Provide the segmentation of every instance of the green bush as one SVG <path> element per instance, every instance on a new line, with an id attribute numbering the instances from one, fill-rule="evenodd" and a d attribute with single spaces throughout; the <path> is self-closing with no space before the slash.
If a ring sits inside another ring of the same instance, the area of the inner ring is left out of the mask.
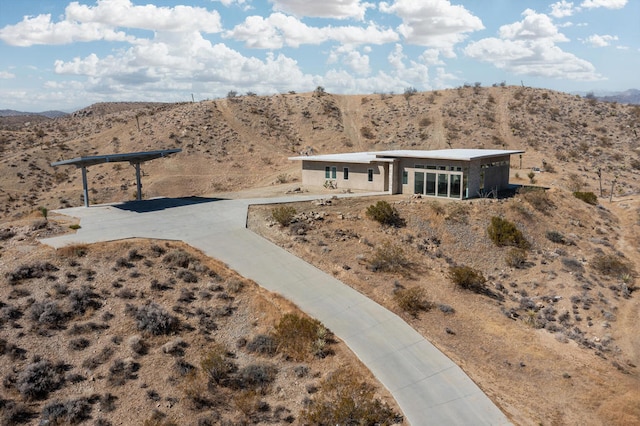
<path id="1" fill-rule="evenodd" d="M 293 219 L 297 212 L 295 208 L 291 206 L 280 206 L 272 209 L 272 218 L 283 227 L 285 227 L 289 225 Z"/>
<path id="2" fill-rule="evenodd" d="M 576 191 L 577 192 L 573 192 L 574 197 L 579 199 L 590 205 L 596 205 L 598 204 L 598 200 L 596 195 L 592 192 L 588 192 Z"/>
<path id="3" fill-rule="evenodd" d="M 520 230 L 512 223 L 505 219 L 495 216 L 491 218 L 491 223 L 488 228 L 487 231 L 490 238 L 498 247 L 507 246 L 514 246 L 523 249 L 527 249 L 530 247 L 530 243 L 525 238 Z"/>
<path id="4" fill-rule="evenodd" d="M 400 227 L 405 225 L 405 221 L 399 215 L 398 211 L 387 202 L 383 200 L 381 200 L 374 205 L 370 205 L 367 209 L 366 214 L 369 218 L 378 222 L 382 224 L 396 227 Z"/>
<path id="5" fill-rule="evenodd" d="M 426 299 L 424 288 L 417 286 L 405 289 L 401 289 L 395 292 L 393 296 L 399 307 L 413 316 L 416 317 L 420 311 L 427 311 L 434 307 L 433 303 Z"/>

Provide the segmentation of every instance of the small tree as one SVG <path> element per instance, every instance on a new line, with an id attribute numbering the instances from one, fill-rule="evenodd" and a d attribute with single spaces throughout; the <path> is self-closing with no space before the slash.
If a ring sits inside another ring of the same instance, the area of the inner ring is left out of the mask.
<path id="1" fill-rule="evenodd" d="M 592 192 L 587 192 L 577 191 L 573 193 L 574 197 L 579 199 L 583 201 L 588 204 L 594 205 L 598 205 L 598 200 L 596 195 Z"/>

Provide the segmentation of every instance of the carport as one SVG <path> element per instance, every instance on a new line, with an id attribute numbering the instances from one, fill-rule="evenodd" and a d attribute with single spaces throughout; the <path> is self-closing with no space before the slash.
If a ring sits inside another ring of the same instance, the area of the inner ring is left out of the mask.
<path id="1" fill-rule="evenodd" d="M 181 149 L 169 149 L 162 150 L 128 153 L 103 155 L 80 157 L 72 159 L 59 161 L 51 163 L 52 167 L 72 165 L 77 168 L 81 168 L 82 172 L 84 207 L 89 207 L 88 187 L 87 174 L 87 168 L 91 166 L 105 163 L 128 162 L 136 168 L 137 200 L 141 200 L 142 196 L 142 191 L 140 167 L 141 163 L 155 159 L 164 157 L 176 153 L 181 152 Z"/>

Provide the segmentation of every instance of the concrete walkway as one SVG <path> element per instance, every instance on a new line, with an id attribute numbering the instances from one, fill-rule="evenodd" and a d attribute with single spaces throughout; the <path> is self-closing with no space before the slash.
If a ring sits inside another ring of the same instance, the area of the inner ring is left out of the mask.
<path id="1" fill-rule="evenodd" d="M 82 219 L 78 233 L 42 240 L 46 244 L 58 248 L 69 244 L 98 242 L 136 237 L 145 238 L 180 240 L 227 264 L 231 268 L 269 290 L 283 295 L 311 316 L 319 320 L 346 344 L 393 395 L 410 425 L 501 425 L 510 423 L 504 415 L 461 369 L 399 317 L 338 280 L 246 229 L 247 210 L 250 204 L 256 204 L 319 199 L 319 196 L 295 196 L 281 199 L 245 200 L 221 200 L 201 198 L 151 200 L 117 205 L 73 208 L 56 212 Z"/>

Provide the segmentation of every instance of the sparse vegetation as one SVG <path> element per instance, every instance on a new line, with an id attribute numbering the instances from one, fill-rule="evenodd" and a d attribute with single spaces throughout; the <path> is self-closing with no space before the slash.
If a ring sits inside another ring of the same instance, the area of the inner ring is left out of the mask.
<path id="1" fill-rule="evenodd" d="M 491 223 L 487 229 L 488 234 L 490 239 L 499 247 L 506 246 L 514 246 L 523 249 L 527 249 L 530 247 L 530 243 L 525 238 L 521 231 L 512 223 L 507 220 L 500 217 L 495 216 L 491 218 Z"/>
<path id="2" fill-rule="evenodd" d="M 391 272 L 397 272 L 406 271 L 411 264 L 405 254 L 404 250 L 400 245 L 394 244 L 389 241 L 386 241 L 377 246 L 369 262 L 370 267 L 372 271 Z"/>
<path id="3" fill-rule="evenodd" d="M 400 227 L 405 225 L 405 220 L 400 217 L 399 213 L 395 207 L 391 206 L 388 202 L 381 200 L 367 208 L 366 213 L 367 217 L 384 225 Z"/>
<path id="4" fill-rule="evenodd" d="M 418 286 L 414 286 L 412 287 L 399 289 L 395 291 L 393 297 L 400 308 L 416 318 L 421 311 L 427 311 L 433 308 L 434 304 L 427 299 L 424 289 Z"/>
<path id="5" fill-rule="evenodd" d="M 296 214 L 296 209 L 291 206 L 279 206 L 272 209 L 271 214 L 272 218 L 279 224 L 283 227 L 288 227 Z"/>
<path id="6" fill-rule="evenodd" d="M 171 315 L 161 306 L 155 303 L 151 302 L 147 304 L 137 307 L 131 305 L 127 305 L 126 312 L 136 320 L 136 325 L 138 330 L 149 333 L 153 335 L 158 335 L 169 334 L 175 332 L 178 326 L 179 322 L 177 318 Z"/>

